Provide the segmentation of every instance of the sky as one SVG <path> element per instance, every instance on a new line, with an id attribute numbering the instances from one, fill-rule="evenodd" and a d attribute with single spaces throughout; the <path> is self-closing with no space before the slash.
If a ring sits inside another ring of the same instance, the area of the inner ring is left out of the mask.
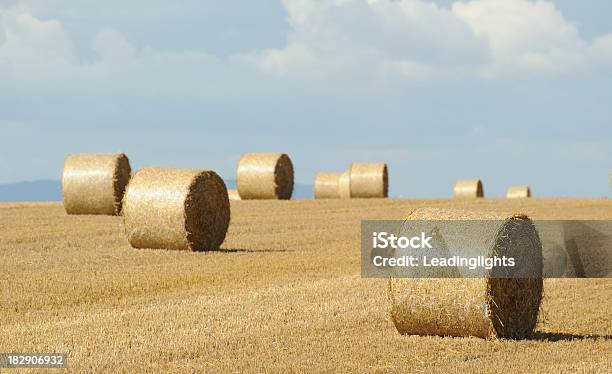
<path id="1" fill-rule="evenodd" d="M 580 1 L 476 0 L 456 1 L 394 0 L 188 0 L 182 1 L 0 0 L 0 183 L 59 178 L 66 154 L 126 151 L 135 169 L 146 165 L 213 169 L 226 179 L 234 179 L 236 163 L 242 153 L 254 151 L 287 152 L 293 160 L 297 183 L 311 184 L 316 171 L 343 171 L 353 162 L 387 162 L 392 197 L 450 197 L 455 178 L 482 178 L 487 196 L 502 196 L 509 185 L 530 185 L 535 196 L 609 196 L 612 143 L 612 2 L 605 0 Z"/>

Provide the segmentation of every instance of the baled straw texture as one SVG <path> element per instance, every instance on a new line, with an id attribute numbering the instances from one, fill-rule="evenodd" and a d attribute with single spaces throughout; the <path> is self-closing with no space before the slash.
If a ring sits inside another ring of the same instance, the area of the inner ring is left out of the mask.
<path id="1" fill-rule="evenodd" d="M 349 169 L 340 174 L 338 185 L 338 194 L 341 199 L 350 199 L 351 197 L 351 190 L 350 169 Z"/>
<path id="2" fill-rule="evenodd" d="M 568 265 L 565 275 L 568 277 L 584 277 L 588 278 L 601 277 L 603 278 L 612 276 L 612 248 L 610 248 L 610 239 L 611 225 L 610 221 L 585 221 L 578 220 L 574 221 L 564 221 L 561 223 L 563 227 L 563 244 L 567 255 Z"/>
<path id="3" fill-rule="evenodd" d="M 506 196 L 506 198 L 512 199 L 513 198 L 530 198 L 531 196 L 531 191 L 529 186 L 512 186 L 507 189 Z"/>
<path id="4" fill-rule="evenodd" d="M 228 189 L 228 196 L 229 200 L 241 200 L 241 198 L 237 190 L 235 189 Z"/>
<path id="5" fill-rule="evenodd" d="M 239 194 L 243 200 L 258 199 L 290 199 L 293 191 L 294 181 L 294 172 L 292 163 L 288 155 L 281 153 L 248 153 L 243 155 L 239 161 L 237 169 L 237 187 Z"/>
<path id="6" fill-rule="evenodd" d="M 455 198 L 480 198 L 484 197 L 484 193 L 482 181 L 478 179 L 471 179 L 469 180 L 458 180 L 456 181 L 453 189 Z"/>
<path id="7" fill-rule="evenodd" d="M 531 334 L 536 324 L 542 296 L 542 247 L 536 230 L 531 220 L 523 215 L 493 214 L 424 208 L 414 212 L 408 219 L 420 221 L 429 220 L 489 220 L 478 232 L 448 233 L 446 239 L 449 247 L 453 247 L 453 241 L 472 240 L 474 249 L 489 255 L 514 257 L 518 268 L 527 269 L 541 276 L 534 278 L 493 278 L 490 271 L 485 278 L 452 278 L 390 279 L 389 284 L 389 298 L 392 304 L 391 315 L 397 330 L 403 334 L 415 335 L 470 336 L 485 338 L 524 338 Z M 439 227 L 444 231 L 444 221 L 439 221 Z M 466 228 L 474 229 L 473 225 L 465 225 Z"/>
<path id="8" fill-rule="evenodd" d="M 139 170 L 129 183 L 124 200 L 124 208 L 123 212 L 126 234 L 131 246 L 135 248 L 156 248 L 199 251 L 218 249 L 226 235 L 230 219 L 230 210 L 227 190 L 223 181 L 215 172 L 204 170 L 156 168 L 150 167 Z"/>
<path id="9" fill-rule="evenodd" d="M 340 178 L 342 173 L 317 172 L 315 175 L 314 186 L 314 199 L 336 199 L 340 198 L 339 187 Z"/>
<path id="10" fill-rule="evenodd" d="M 386 163 L 353 163 L 350 168 L 350 198 L 386 198 L 388 195 L 388 169 Z"/>
<path id="11" fill-rule="evenodd" d="M 570 278 L 603 278 L 612 276 L 612 250 L 610 236 L 612 229 L 612 222 L 601 220 L 538 220 L 535 224 L 543 245 L 544 269 L 544 277 L 557 278 L 565 277 Z"/>
<path id="12" fill-rule="evenodd" d="M 126 186 L 130 180 L 131 170 L 130 164 L 126 155 L 122 153 L 112 153 L 110 154 L 78 154 L 69 155 L 65 160 L 62 176 L 62 191 L 64 208 L 68 214 L 120 215 L 122 208 L 122 200 Z"/>

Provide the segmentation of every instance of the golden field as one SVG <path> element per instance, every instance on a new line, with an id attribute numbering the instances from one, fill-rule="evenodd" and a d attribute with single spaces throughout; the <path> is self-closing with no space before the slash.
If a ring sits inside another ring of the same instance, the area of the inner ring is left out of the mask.
<path id="1" fill-rule="evenodd" d="M 473 210 L 493 210 L 528 213 L 534 219 L 612 219 L 612 200 L 539 199 L 517 200 L 487 199 L 476 201 L 414 200 L 232 201 L 232 222 L 222 251 L 205 253 L 132 249 L 125 239 L 120 216 L 66 216 L 61 203 L 0 203 L 0 352 L 69 352 L 68 364 L 72 371 L 184 371 L 325 371 L 432 372 L 473 371 L 612 372 L 612 279 L 558 279 L 545 281 L 545 297 L 536 334 L 529 340 L 515 341 L 409 336 L 398 335 L 390 319 L 385 280 L 360 278 L 360 220 L 365 219 L 401 219 L 420 206 L 450 207 Z"/>

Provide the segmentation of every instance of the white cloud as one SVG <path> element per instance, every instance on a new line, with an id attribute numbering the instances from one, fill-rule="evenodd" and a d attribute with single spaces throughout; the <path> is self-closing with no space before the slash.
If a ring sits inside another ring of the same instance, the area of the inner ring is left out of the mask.
<path id="1" fill-rule="evenodd" d="M 535 72 L 563 72 L 582 66 L 586 63 L 587 53 L 587 44 L 581 39 L 575 26 L 567 21 L 551 2 L 541 1 L 514 0 L 475 0 L 465 3 L 457 2 L 452 5 L 453 13 L 461 20 L 468 24 L 477 36 L 487 41 L 492 55 L 492 65 L 487 73 L 494 74 L 507 69 L 525 70 Z"/>
<path id="2" fill-rule="evenodd" d="M 596 38 L 593 42 L 592 54 L 595 61 L 603 64 L 607 65 L 612 68 L 612 33 Z"/>
<path id="3" fill-rule="evenodd" d="M 503 76 L 525 72 L 533 74 L 559 74 L 590 66 L 593 45 L 581 38 L 576 26 L 567 20 L 551 1 L 539 0 L 476 0 L 453 3 L 450 9 L 422 0 L 283 0 L 291 27 L 285 47 L 265 50 L 254 58 L 264 73 L 299 77 L 356 75 L 373 77 L 388 76 L 391 70 L 409 78 L 438 77 L 442 72 L 466 75 L 471 71 L 490 77 Z M 597 40 L 595 48 L 599 57 L 608 59 L 606 39 Z"/>
<path id="4" fill-rule="evenodd" d="M 264 48 L 247 55 L 233 55 L 223 58 L 201 51 L 164 51 L 134 45 L 122 31 L 104 27 L 93 36 L 90 48 L 98 54 L 86 59 L 78 55 L 66 30 L 59 20 L 37 18 L 26 8 L 19 6 L 0 11 L 0 78 L 43 83 L 47 81 L 80 84 L 90 87 L 107 87 L 111 78 L 115 87 L 125 86 L 123 92 L 134 90 L 143 95 L 170 93 L 182 93 L 190 97 L 223 91 L 227 86 L 244 87 L 244 83 L 232 78 L 238 76 L 249 81 L 263 81 L 270 75 L 293 79 L 318 79 L 383 80 L 399 77 L 410 79 L 437 79 L 455 76 L 468 77 L 482 75 L 496 77 L 522 73 L 549 74 L 567 73 L 595 62 L 612 65 L 612 37 L 601 37 L 590 43 L 581 38 L 574 24 L 567 21 L 551 2 L 539 0 L 476 0 L 457 2 L 447 8 L 422 0 L 283 0 L 290 27 L 285 46 L 278 48 Z M 156 91 L 142 88 L 154 77 L 159 85 L 169 85 Z"/>
<path id="5" fill-rule="evenodd" d="M 53 74 L 57 67 L 70 65 L 74 57 L 71 43 L 60 22 L 53 20 L 40 20 L 30 14 L 27 10 L 19 8 L 0 10 L 0 35 L 4 36 L 4 42 L 0 44 L 0 64 L 7 69 L 4 74 L 11 72 L 16 79 L 33 80 Z"/>
<path id="6" fill-rule="evenodd" d="M 402 60 L 395 61 L 391 60 L 386 60 L 381 65 L 381 73 L 386 76 L 395 76 L 399 75 L 410 79 L 422 79 L 426 80 L 429 79 L 442 78 L 446 76 L 443 72 L 430 67 L 426 65 L 415 62 Z"/>
<path id="7" fill-rule="evenodd" d="M 136 50 L 123 35 L 116 31 L 111 29 L 107 29 L 97 33 L 93 42 L 93 49 L 106 59 L 127 59 L 132 58 L 136 55 Z"/>
<path id="8" fill-rule="evenodd" d="M 303 73 L 305 73 L 313 67 L 316 63 L 315 58 L 309 48 L 302 44 L 291 44 L 282 50 L 274 49 L 267 49 L 262 52 L 261 59 L 250 59 L 256 62 L 265 73 L 276 74 L 283 76 L 288 74 L 292 71 L 297 71 Z"/>
<path id="9" fill-rule="evenodd" d="M 0 27 L 0 48 L 6 41 L 6 33 L 3 27 Z"/>
<path id="10" fill-rule="evenodd" d="M 449 10 L 421 0 L 388 1 L 340 0 L 325 1 L 315 0 L 283 0 L 288 16 L 288 21 L 292 28 L 284 48 L 268 49 L 254 58 L 262 70 L 269 74 L 304 76 L 362 76 L 376 78 L 387 75 L 394 70 L 405 77 L 418 77 L 417 71 L 427 71 L 428 76 L 435 76 L 435 71 L 449 64 L 464 65 L 466 60 L 471 62 L 478 61 L 483 57 L 484 44 L 474 36 L 469 27 L 458 20 Z"/>
<path id="11" fill-rule="evenodd" d="M 0 93 L 10 94 L 11 83 L 26 91 L 29 97 L 56 97 L 60 94 L 77 96 L 71 100 L 79 100 L 84 97 L 109 96 L 106 100 L 119 100 L 123 97 L 158 98 L 199 98 L 225 94 L 229 90 L 235 89 L 239 82 L 232 82 L 228 77 L 240 74 L 239 70 L 244 70 L 243 62 L 234 58 L 222 59 L 204 52 L 190 51 L 179 52 L 154 50 L 148 47 L 136 47 L 118 30 L 104 29 L 96 33 L 91 42 L 91 49 L 97 53 L 93 58 L 82 58 L 75 53 L 72 41 L 61 22 L 53 19 L 42 20 L 32 15 L 27 8 L 16 7 L 6 10 L 0 10 L 0 33 L 6 36 L 4 43 L 0 43 Z M 42 103 L 50 101 L 43 98 Z"/>

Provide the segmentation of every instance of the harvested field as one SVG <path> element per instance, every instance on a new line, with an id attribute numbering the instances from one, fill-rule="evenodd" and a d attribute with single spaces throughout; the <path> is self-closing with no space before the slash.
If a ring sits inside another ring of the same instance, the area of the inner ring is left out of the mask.
<path id="1" fill-rule="evenodd" d="M 74 371 L 109 370 L 122 372 L 215 370 L 232 371 L 335 371 L 339 369 L 366 371 L 538 371 L 557 372 L 561 371 L 610 372 L 612 368 L 612 279 L 565 279 L 545 280 L 542 313 L 534 338 L 522 341 L 406 336 L 399 336 L 390 318 L 385 279 L 360 279 L 359 227 L 361 219 L 400 219 L 417 207 L 429 206 L 476 210 L 522 211 L 535 219 L 612 219 L 612 200 L 534 199 L 421 200 L 391 200 L 231 201 L 232 221 L 222 251 L 199 253 L 131 248 L 125 237 L 120 216 L 68 216 L 60 203 L 0 203 L 0 293 L 0 352 L 69 352 L 69 365 Z"/>

